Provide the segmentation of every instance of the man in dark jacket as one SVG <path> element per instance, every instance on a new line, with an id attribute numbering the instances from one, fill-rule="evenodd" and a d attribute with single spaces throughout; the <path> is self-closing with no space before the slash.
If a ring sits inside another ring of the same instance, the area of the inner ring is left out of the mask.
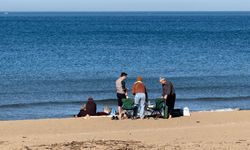
<path id="1" fill-rule="evenodd" d="M 172 83 L 173 82 L 171 82 L 165 78 L 160 78 L 160 82 L 162 85 L 162 97 L 166 102 L 167 107 L 168 105 L 168 110 L 169 118 L 171 118 L 173 114 L 175 102 L 176 96 L 174 87 Z"/>

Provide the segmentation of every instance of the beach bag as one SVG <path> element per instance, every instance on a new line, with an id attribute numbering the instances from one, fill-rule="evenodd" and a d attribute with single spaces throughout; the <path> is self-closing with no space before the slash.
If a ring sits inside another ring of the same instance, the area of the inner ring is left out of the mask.
<path id="1" fill-rule="evenodd" d="M 184 107 L 183 110 L 183 116 L 191 116 L 190 112 L 188 107 Z"/>
<path id="2" fill-rule="evenodd" d="M 174 109 L 173 112 L 172 116 L 174 117 L 178 117 L 183 116 L 183 110 L 181 109 Z"/>

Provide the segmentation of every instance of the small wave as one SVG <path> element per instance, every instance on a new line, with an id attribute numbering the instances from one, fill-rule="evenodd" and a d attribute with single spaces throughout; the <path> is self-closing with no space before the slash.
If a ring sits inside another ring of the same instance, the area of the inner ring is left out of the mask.
<path id="1" fill-rule="evenodd" d="M 195 100 L 208 101 L 219 101 L 234 100 L 250 100 L 250 96 L 240 96 L 238 97 L 210 97 L 196 98 L 191 99 L 191 100 Z"/>
<path id="2" fill-rule="evenodd" d="M 24 108 L 29 107 L 40 106 L 55 105 L 76 104 L 80 105 L 86 102 L 87 101 L 80 100 L 82 101 L 52 101 L 40 102 L 26 103 L 22 103 L 8 104 L 0 105 L 0 108 Z M 97 104 L 99 103 L 103 104 L 108 103 L 112 103 L 116 100 L 114 99 L 103 99 L 101 100 L 95 100 Z"/>
<path id="3" fill-rule="evenodd" d="M 70 100 L 72 101 L 54 101 L 36 102 L 26 103 L 22 103 L 6 104 L 0 105 L 0 108 L 22 108 L 40 106 L 57 105 L 64 105 L 75 104 L 80 105 L 86 102 L 87 101 L 82 100 L 78 100 L 74 101 Z M 250 100 L 250 96 L 246 96 L 244 97 L 210 97 L 192 98 L 177 98 L 177 101 L 222 101 L 239 100 Z M 105 105 L 112 105 L 116 104 L 117 99 L 102 99 L 98 100 L 96 100 L 94 101 L 98 104 Z M 149 99 L 150 101 L 154 101 L 156 99 Z"/>
<path id="4" fill-rule="evenodd" d="M 17 94 L 15 95 L 24 94 L 22 95 L 27 94 L 81 94 L 86 93 L 90 94 L 101 93 L 110 93 L 114 91 L 110 90 L 98 90 L 92 91 L 94 90 L 89 90 L 75 91 L 77 90 L 72 91 L 68 90 L 69 91 L 33 91 L 17 92 L 11 92 L 13 91 L 7 92 L 0 92 L 0 95 Z"/>
<path id="5" fill-rule="evenodd" d="M 239 111 L 242 109 L 238 108 L 225 108 L 223 109 L 218 109 L 212 110 L 200 111 L 197 112 L 222 112 L 235 111 Z"/>
<path id="6" fill-rule="evenodd" d="M 250 96 L 241 96 L 237 97 L 205 97 L 189 98 L 177 98 L 178 101 L 190 101 L 188 100 L 195 101 L 224 101 L 239 100 L 250 100 Z"/>
<path id="7" fill-rule="evenodd" d="M 42 102 L 26 103 L 22 103 L 10 104 L 0 105 L 0 108 L 22 108 L 27 107 L 38 106 L 53 105 L 58 105 L 62 104 L 60 105 L 67 104 L 78 104 L 82 102 L 83 101 L 70 101 L 66 102 Z"/>

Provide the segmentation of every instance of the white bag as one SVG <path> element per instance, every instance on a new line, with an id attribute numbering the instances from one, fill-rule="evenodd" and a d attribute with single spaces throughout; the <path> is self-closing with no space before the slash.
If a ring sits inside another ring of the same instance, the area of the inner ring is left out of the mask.
<path id="1" fill-rule="evenodd" d="M 183 116 L 191 116 L 190 112 L 188 107 L 184 107 L 183 110 Z"/>

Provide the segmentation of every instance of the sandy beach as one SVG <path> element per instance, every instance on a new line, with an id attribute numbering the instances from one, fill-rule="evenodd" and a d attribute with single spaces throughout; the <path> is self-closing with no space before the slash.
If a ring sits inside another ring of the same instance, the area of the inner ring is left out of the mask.
<path id="1" fill-rule="evenodd" d="M 11 121 L 0 121 L 0 150 L 21 149 L 27 150 L 34 149 L 107 149 L 189 149 L 234 149 L 250 149 L 250 111 L 234 111 L 232 112 L 200 112 L 192 113 L 192 117 L 181 117 L 169 119 L 163 119 L 125 120 L 112 120 L 109 118 L 90 118 L 86 119 L 82 118 L 50 119 Z"/>

